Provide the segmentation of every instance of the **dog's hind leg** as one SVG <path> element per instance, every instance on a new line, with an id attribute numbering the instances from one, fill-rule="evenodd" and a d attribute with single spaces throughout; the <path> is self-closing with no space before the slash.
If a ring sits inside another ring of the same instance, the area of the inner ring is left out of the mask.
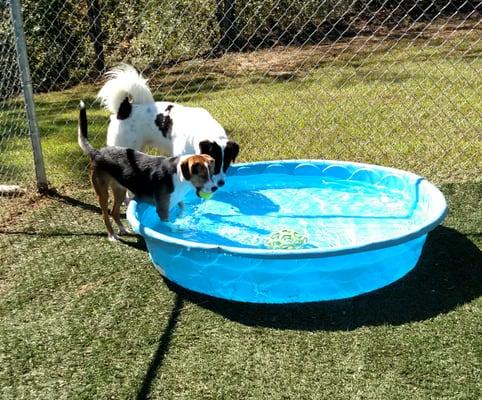
<path id="1" fill-rule="evenodd" d="M 126 189 L 121 186 L 117 184 L 113 184 L 111 185 L 114 197 L 114 202 L 111 214 L 113 218 L 119 229 L 120 235 L 125 235 L 130 233 L 128 229 L 124 226 L 120 218 L 120 208 L 126 197 Z"/>
<path id="2" fill-rule="evenodd" d="M 103 218 L 106 228 L 108 232 L 108 239 L 111 241 L 117 241 L 118 238 L 114 232 L 110 221 L 108 205 L 108 183 L 106 177 L 100 176 L 94 172 L 93 172 L 91 176 L 91 181 L 96 193 L 99 204 L 101 208 Z"/>
<path id="3" fill-rule="evenodd" d="M 132 192 L 128 191 L 126 191 L 126 195 L 124 201 L 123 201 L 125 206 L 127 207 L 132 199 L 134 198 L 134 194 Z"/>

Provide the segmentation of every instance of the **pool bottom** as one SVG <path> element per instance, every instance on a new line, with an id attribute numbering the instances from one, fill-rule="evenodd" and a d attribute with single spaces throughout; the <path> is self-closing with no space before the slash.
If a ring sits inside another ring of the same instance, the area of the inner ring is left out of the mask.
<path id="1" fill-rule="evenodd" d="M 254 179 L 247 179 L 243 176 L 230 176 L 225 186 L 208 201 L 202 201 L 193 194 L 184 201 L 185 209 L 183 213 L 173 212 L 171 222 L 167 224 L 160 221 L 154 207 L 146 207 L 142 217 L 143 224 L 155 231 L 177 239 L 215 245 L 252 249 L 284 249 L 271 239 L 285 231 L 291 232 L 303 238 L 303 245 L 292 248 L 328 250 L 371 244 L 411 232 L 426 221 L 427 216 L 424 208 L 418 206 L 416 195 L 416 185 L 404 190 L 394 189 L 363 182 L 324 178 L 317 176 L 299 176 L 276 174 L 261 174 Z"/>
<path id="2" fill-rule="evenodd" d="M 427 234 L 403 243 L 379 249 L 340 255 L 335 257 L 325 256 L 296 258 L 270 259 L 252 257 L 222 252 L 215 254 L 211 251 L 196 250 L 192 251 L 186 247 L 171 245 L 146 237 L 146 241 L 152 261 L 161 274 L 176 284 L 206 295 L 243 302 L 277 304 L 286 303 L 309 302 L 341 299 L 356 296 L 383 287 L 401 278 L 414 268 L 420 256 Z"/>

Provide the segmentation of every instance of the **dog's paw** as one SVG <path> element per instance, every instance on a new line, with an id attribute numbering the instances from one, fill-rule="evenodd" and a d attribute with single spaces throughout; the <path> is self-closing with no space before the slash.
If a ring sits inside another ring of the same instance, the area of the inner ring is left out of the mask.
<path id="1" fill-rule="evenodd" d="M 119 235 L 121 236 L 125 235 L 129 235 L 133 233 L 127 228 L 123 226 L 120 226 L 119 229 Z"/>
<path id="2" fill-rule="evenodd" d="M 119 239 L 117 235 L 115 234 L 109 234 L 108 236 L 108 240 L 113 243 L 118 242 Z"/>
<path id="3" fill-rule="evenodd" d="M 126 207 L 128 206 L 130 202 L 134 197 L 134 196 L 131 192 L 127 191 L 126 194 L 124 201 L 125 202 L 123 202 Z"/>
<path id="4" fill-rule="evenodd" d="M 166 222 L 169 220 L 169 214 L 168 210 L 159 208 L 158 207 L 157 212 L 158 216 L 161 221 Z"/>

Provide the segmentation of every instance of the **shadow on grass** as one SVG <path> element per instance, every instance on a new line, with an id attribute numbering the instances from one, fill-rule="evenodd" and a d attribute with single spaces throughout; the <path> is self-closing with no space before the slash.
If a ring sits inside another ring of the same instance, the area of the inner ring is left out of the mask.
<path id="1" fill-rule="evenodd" d="M 101 210 L 100 207 L 83 201 L 63 194 L 52 188 L 47 194 L 49 197 L 69 206 L 78 207 L 84 210 L 93 212 L 97 214 L 101 214 Z M 124 237 L 120 237 L 119 241 L 124 244 L 135 249 L 147 252 L 147 247 L 143 238 L 140 236 L 133 234 L 129 234 L 129 236 L 136 241 L 128 240 Z M 106 236 L 105 232 L 100 233 L 70 234 L 72 235 L 89 235 Z M 45 236 L 64 236 L 69 234 L 57 233 L 49 233 Z M 121 218 L 126 218 L 125 213 L 121 213 Z"/>
<path id="2" fill-rule="evenodd" d="M 351 330 L 364 326 L 395 325 L 424 320 L 452 310 L 459 306 L 476 298 L 482 294 L 482 252 L 466 236 L 453 229 L 440 226 L 429 235 L 418 265 L 402 279 L 386 287 L 367 294 L 344 300 L 299 304 L 274 305 L 242 303 L 219 299 L 189 291 L 171 282 L 166 280 L 168 287 L 184 298 L 231 320 L 250 326 L 261 326 L 279 329 L 313 330 Z"/>
<path id="3" fill-rule="evenodd" d="M 94 205 L 72 197 L 67 195 L 65 195 L 54 189 L 51 189 L 45 194 L 50 198 L 58 201 L 66 205 L 80 208 L 84 210 L 93 212 L 97 214 L 101 214 L 101 210 L 99 206 Z M 125 215 L 122 216 L 125 217 Z"/>
<path id="4" fill-rule="evenodd" d="M 55 231 L 41 232 L 33 230 L 20 230 L 4 229 L 0 228 L 0 234 L 11 235 L 23 235 L 41 237 L 47 238 L 54 237 L 102 237 L 106 238 L 107 234 L 104 232 L 77 232 Z"/>
<path id="5" fill-rule="evenodd" d="M 136 396 L 136 400 L 141 400 L 150 398 L 150 391 L 152 383 L 156 379 L 157 373 L 163 362 L 169 348 L 170 342 L 178 320 L 184 302 L 180 296 L 177 296 L 171 312 L 167 325 L 159 339 L 157 348 L 152 358 L 140 387 Z"/>
<path id="6" fill-rule="evenodd" d="M 127 240 L 124 238 L 119 238 L 120 242 L 128 246 L 141 251 L 147 252 L 147 246 L 144 240 L 141 236 L 133 234 L 132 235 L 128 235 L 135 239 L 135 241 Z"/>
<path id="7" fill-rule="evenodd" d="M 18 230 L 6 229 L 0 228 L 0 234 L 9 235 L 21 235 L 41 237 L 47 238 L 58 237 L 97 237 L 105 239 L 107 242 L 107 234 L 105 231 L 93 232 L 80 232 L 58 231 L 53 231 L 41 232 L 34 230 Z M 124 245 L 128 246 L 134 249 L 142 251 L 147 252 L 147 247 L 144 239 L 140 236 L 133 234 L 129 234 L 125 236 L 119 237 L 118 241 Z M 132 240 L 127 239 L 126 237 L 132 238 Z"/>

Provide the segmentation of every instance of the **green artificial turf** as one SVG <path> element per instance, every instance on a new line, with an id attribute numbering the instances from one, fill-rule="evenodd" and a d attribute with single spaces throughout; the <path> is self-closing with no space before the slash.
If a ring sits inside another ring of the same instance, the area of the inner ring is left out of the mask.
<path id="1" fill-rule="evenodd" d="M 218 300 L 188 292 L 164 281 L 151 263 L 141 240 L 134 237 L 126 238 L 123 244 L 114 245 L 107 241 L 103 224 L 93 196 L 89 190 L 45 198 L 34 209 L 27 211 L 13 224 L 3 227 L 0 237 L 0 397 L 7 399 L 58 398 L 73 399 L 114 398 L 192 399 L 196 398 L 231 399 L 356 398 L 379 399 L 475 399 L 480 397 L 482 344 L 481 318 L 482 302 L 481 211 L 482 183 L 445 185 L 441 187 L 449 203 L 450 213 L 444 225 L 430 234 L 421 259 L 416 268 L 400 281 L 375 292 L 347 300 L 282 306 L 252 305 Z"/>

